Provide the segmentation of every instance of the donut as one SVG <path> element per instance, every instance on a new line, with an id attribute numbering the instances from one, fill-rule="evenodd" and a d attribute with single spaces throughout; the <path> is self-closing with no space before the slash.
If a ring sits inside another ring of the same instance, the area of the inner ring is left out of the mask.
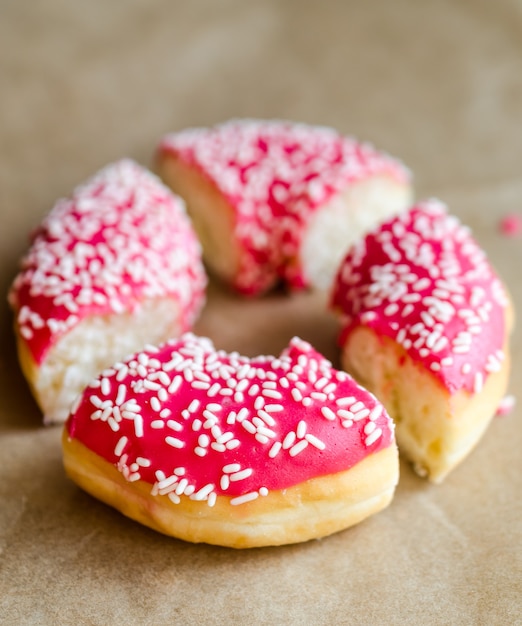
<path id="1" fill-rule="evenodd" d="M 208 268 L 225 283 L 243 295 L 258 295 L 281 283 L 291 290 L 315 288 L 328 291 L 337 268 L 349 246 L 378 223 L 409 207 L 411 199 L 410 173 L 400 162 L 332 129 L 282 121 L 233 120 L 210 129 L 196 128 L 166 135 L 160 143 L 156 154 L 157 171 L 166 184 L 184 199 L 203 247 L 203 255 Z"/>
<path id="2" fill-rule="evenodd" d="M 412 461 L 417 472 L 438 484 L 466 457 L 480 439 L 504 397 L 509 371 L 508 337 L 513 323 L 513 312 L 507 292 L 468 229 L 449 213 L 446 206 L 438 200 L 425 200 L 377 228 L 350 249 L 339 268 L 329 303 L 341 320 L 342 366 L 381 400 L 396 424 L 398 450 Z"/>
<path id="3" fill-rule="evenodd" d="M 209 339 L 188 333 L 156 347 L 151 346 L 102 372 L 77 399 L 63 430 L 63 455 L 66 472 L 82 489 L 134 520 L 160 532 L 183 540 L 239 548 L 287 544 L 322 537 L 357 523 L 388 506 L 398 480 L 398 457 L 393 424 L 381 403 L 344 372 L 338 371 L 307 343 L 295 337 L 279 357 L 265 356 L 250 358 L 216 349 Z"/>
<path id="4" fill-rule="evenodd" d="M 114 362 L 140 349 L 149 342 L 160 342 L 188 330 L 202 307 L 206 282 L 199 244 L 185 211 L 184 204 L 154 175 L 132 161 L 125 159 L 108 166 L 74 191 L 69 199 L 60 199 L 32 237 L 32 244 L 10 289 L 9 300 L 14 312 L 19 359 L 24 373 L 43 412 L 45 423 L 63 423 L 76 396 L 95 375 Z"/>

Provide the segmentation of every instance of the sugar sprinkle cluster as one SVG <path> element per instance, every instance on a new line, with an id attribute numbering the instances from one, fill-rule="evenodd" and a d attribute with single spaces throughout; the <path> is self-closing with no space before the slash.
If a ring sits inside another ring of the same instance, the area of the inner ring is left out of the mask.
<path id="1" fill-rule="evenodd" d="M 425 364 L 450 391 L 465 389 L 471 392 L 480 392 L 488 375 L 501 369 L 505 357 L 503 349 L 507 296 L 500 281 L 487 261 L 484 253 L 473 239 L 468 228 L 460 224 L 457 218 L 448 214 L 444 205 L 436 200 L 427 200 L 381 226 L 351 249 L 340 268 L 332 298 L 332 306 L 343 313 L 345 329 L 342 340 L 358 324 L 366 325 L 398 342 L 411 357 Z"/>
<path id="2" fill-rule="evenodd" d="M 123 160 L 105 168 L 84 185 L 76 189 L 70 198 L 58 201 L 35 235 L 30 249 L 22 262 L 22 268 L 10 291 L 10 302 L 16 311 L 20 333 L 27 343 L 36 361 L 41 362 L 50 346 L 86 315 L 132 311 L 143 299 L 173 296 L 178 300 L 183 313 L 182 326 L 189 327 L 201 307 L 206 280 L 201 261 L 200 246 L 193 232 L 182 201 L 176 197 L 152 174 L 130 160 Z"/>

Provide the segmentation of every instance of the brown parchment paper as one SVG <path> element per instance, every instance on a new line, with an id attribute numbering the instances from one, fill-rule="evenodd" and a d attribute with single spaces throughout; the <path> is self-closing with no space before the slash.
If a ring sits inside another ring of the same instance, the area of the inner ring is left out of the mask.
<path id="1" fill-rule="evenodd" d="M 497 222 L 509 212 L 522 212 L 522 6 L 518 0 L 334 1 L 263 0 L 87 2 L 0 0 L 0 292 L 5 294 L 27 245 L 27 237 L 56 200 L 107 163 L 127 155 L 148 166 L 155 146 L 162 134 L 188 126 L 213 124 L 234 117 L 274 117 L 335 126 L 400 157 L 414 170 L 417 196 L 439 195 L 472 229 L 509 286 L 517 310 L 522 312 L 522 239 L 502 237 Z M 495 420 L 477 449 L 440 487 L 429 486 L 402 463 L 400 484 L 391 507 L 354 528 L 323 540 L 289 547 L 240 551 L 184 543 L 146 530 L 83 493 L 65 477 L 61 463 L 60 428 L 45 428 L 16 362 L 10 313 L 3 297 L 0 309 L 0 624 L 480 624 L 522 624 L 522 403 L 508 416 Z M 211 285 L 207 307 L 195 330 L 209 335 L 218 346 L 250 354 L 278 352 L 294 334 L 302 335 L 336 362 L 336 326 L 317 297 L 272 295 L 260 301 L 243 301 Z M 517 395 L 522 387 L 522 339 L 518 330 L 513 339 L 513 370 L 510 391 Z"/>

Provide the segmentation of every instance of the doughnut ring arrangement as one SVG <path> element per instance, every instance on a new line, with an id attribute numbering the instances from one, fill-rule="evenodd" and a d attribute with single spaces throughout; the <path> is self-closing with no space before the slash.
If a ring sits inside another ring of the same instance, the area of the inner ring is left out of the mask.
<path id="1" fill-rule="evenodd" d="M 62 440 L 65 471 L 83 489 L 133 519 L 163 533 L 189 541 L 240 548 L 288 544 L 321 537 L 352 526 L 389 505 L 398 481 L 398 449 L 421 475 L 438 484 L 475 448 L 505 394 L 509 372 L 509 339 L 514 317 L 508 293 L 468 230 L 437 200 L 414 201 L 409 172 L 400 162 L 331 129 L 274 121 L 242 120 L 207 129 L 190 129 L 163 137 L 156 152 L 156 170 L 166 183 L 128 159 L 109 166 L 56 205 L 35 235 L 8 297 L 14 312 L 20 363 L 47 422 L 65 422 Z M 258 296 L 282 283 L 288 290 L 318 289 L 329 298 L 325 309 L 339 318 L 341 372 L 305 342 L 295 337 L 280 356 L 247 357 L 215 349 L 211 341 L 188 332 L 203 307 L 206 279 L 202 261 L 226 286 L 246 296 Z"/>

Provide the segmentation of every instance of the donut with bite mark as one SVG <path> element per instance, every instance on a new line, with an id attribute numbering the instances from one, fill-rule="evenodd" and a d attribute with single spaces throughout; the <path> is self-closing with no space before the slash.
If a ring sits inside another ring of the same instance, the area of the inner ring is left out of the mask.
<path id="1" fill-rule="evenodd" d="M 347 374 L 336 369 L 307 343 L 295 337 L 279 357 L 261 356 L 252 359 L 215 349 L 210 340 L 188 334 L 157 347 L 150 347 L 127 360 L 115 364 L 93 381 L 76 402 L 63 432 L 64 467 L 72 480 L 89 493 L 133 519 L 167 535 L 190 541 L 239 548 L 288 544 L 325 536 L 355 524 L 388 506 L 398 480 L 398 460 L 393 424 L 382 405 Z"/>

